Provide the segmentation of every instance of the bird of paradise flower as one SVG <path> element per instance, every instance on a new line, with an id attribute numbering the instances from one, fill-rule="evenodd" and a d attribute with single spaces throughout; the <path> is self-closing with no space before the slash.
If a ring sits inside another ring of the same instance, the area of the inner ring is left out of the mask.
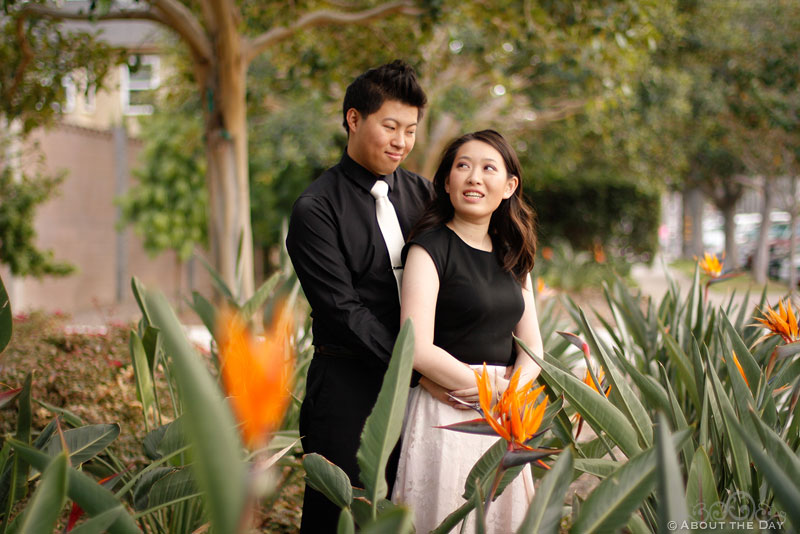
<path id="1" fill-rule="evenodd" d="M 230 310 L 220 313 L 217 330 L 223 384 L 240 427 L 243 440 L 249 447 L 256 448 L 264 444 L 282 420 L 290 397 L 290 379 L 295 353 L 291 337 L 293 321 L 288 307 L 284 303 L 278 307 L 272 324 L 268 326 L 263 337 L 254 336 L 240 316 Z"/>
<path id="2" fill-rule="evenodd" d="M 800 329 L 798 325 L 797 313 L 793 309 L 791 300 L 779 300 L 777 309 L 768 306 L 760 309 L 761 318 L 756 317 L 755 322 L 750 326 L 761 326 L 769 330 L 766 334 L 757 340 L 755 344 L 760 343 L 774 336 L 778 336 L 784 341 L 784 345 L 776 348 L 771 355 L 765 371 L 765 376 L 769 378 L 778 359 L 782 359 L 791 356 L 800 352 Z"/>
<path id="3" fill-rule="evenodd" d="M 710 254 L 705 251 L 703 259 L 698 259 L 696 255 L 694 258 L 697 263 L 699 268 L 710 278 L 705 282 L 704 293 L 704 301 L 707 301 L 708 291 L 710 285 L 717 283 L 739 276 L 744 273 L 736 272 L 731 272 L 723 274 L 725 253 L 723 253 L 721 258 L 717 258 L 716 254 Z"/>
<path id="4" fill-rule="evenodd" d="M 547 397 L 536 403 L 544 390 L 544 385 L 533 390 L 533 380 L 519 388 L 520 370 L 513 374 L 505 391 L 493 402 L 495 396 L 492 390 L 490 373 L 485 364 L 482 373 L 475 371 L 479 397 L 478 406 L 469 405 L 481 414 L 481 418 L 471 420 L 440 427 L 444 429 L 476 434 L 501 436 L 507 443 L 507 449 L 496 470 L 494 479 L 484 505 L 484 512 L 488 510 L 505 472 L 509 468 L 527 463 L 534 462 L 541 467 L 550 469 L 541 459 L 562 451 L 554 449 L 543 449 L 532 447 L 530 442 L 544 433 L 547 429 L 540 429 L 548 403 Z"/>

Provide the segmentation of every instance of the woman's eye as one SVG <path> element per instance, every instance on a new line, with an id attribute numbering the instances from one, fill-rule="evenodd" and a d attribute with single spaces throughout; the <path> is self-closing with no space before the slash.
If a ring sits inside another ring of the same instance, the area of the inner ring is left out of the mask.
<path id="1" fill-rule="evenodd" d="M 491 165 L 488 165 L 484 167 L 484 170 L 495 172 L 496 172 L 496 168 L 495 167 Z"/>

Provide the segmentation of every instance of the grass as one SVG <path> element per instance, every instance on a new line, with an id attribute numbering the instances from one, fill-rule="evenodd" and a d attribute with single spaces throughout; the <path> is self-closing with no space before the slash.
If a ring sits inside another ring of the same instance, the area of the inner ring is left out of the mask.
<path id="1" fill-rule="evenodd" d="M 742 271 L 741 276 L 737 276 L 716 284 L 710 285 L 710 291 L 717 293 L 729 293 L 735 290 L 739 293 L 749 291 L 752 293 L 761 292 L 764 286 L 757 283 L 749 271 Z M 679 259 L 670 263 L 669 267 L 681 273 L 690 278 L 694 276 L 696 261 L 689 259 Z M 770 279 L 769 278 L 766 285 L 768 294 L 776 294 L 788 293 L 789 289 L 787 284 Z M 701 271 L 701 283 L 705 282 L 705 276 Z"/>

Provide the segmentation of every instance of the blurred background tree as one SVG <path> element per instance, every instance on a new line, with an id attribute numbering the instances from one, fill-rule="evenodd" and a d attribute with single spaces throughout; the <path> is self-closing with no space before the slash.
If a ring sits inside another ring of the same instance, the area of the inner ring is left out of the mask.
<path id="1" fill-rule="evenodd" d="M 0 263 L 6 264 L 14 275 L 24 276 L 63 275 L 73 272 L 73 267 L 55 259 L 52 251 L 41 250 L 35 245 L 36 235 L 33 221 L 36 209 L 56 192 L 64 175 L 49 176 L 42 169 L 41 155 L 34 144 L 29 141 L 29 135 L 33 129 L 51 124 L 58 118 L 65 96 L 64 79 L 78 72 L 83 74 L 83 90 L 93 85 L 101 88 L 108 70 L 119 58 L 117 52 L 88 34 L 75 34 L 62 31 L 59 24 L 41 20 L 24 22 L 3 11 L 0 15 Z"/>

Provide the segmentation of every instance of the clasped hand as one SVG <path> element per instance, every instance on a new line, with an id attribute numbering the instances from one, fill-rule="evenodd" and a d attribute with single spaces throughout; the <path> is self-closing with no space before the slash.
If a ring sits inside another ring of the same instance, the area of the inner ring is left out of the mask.
<path id="1" fill-rule="evenodd" d="M 452 391 L 447 389 L 423 376 L 420 380 L 420 385 L 426 389 L 435 399 L 439 401 L 461 410 L 467 410 L 471 409 L 470 405 L 475 405 L 479 400 L 479 394 L 477 385 L 468 388 Z M 490 369 L 486 371 L 490 374 L 493 395 L 498 396 L 502 394 L 507 388 L 509 384 L 509 380 L 513 371 L 513 366 L 507 366 L 502 377 L 497 369 Z"/>

